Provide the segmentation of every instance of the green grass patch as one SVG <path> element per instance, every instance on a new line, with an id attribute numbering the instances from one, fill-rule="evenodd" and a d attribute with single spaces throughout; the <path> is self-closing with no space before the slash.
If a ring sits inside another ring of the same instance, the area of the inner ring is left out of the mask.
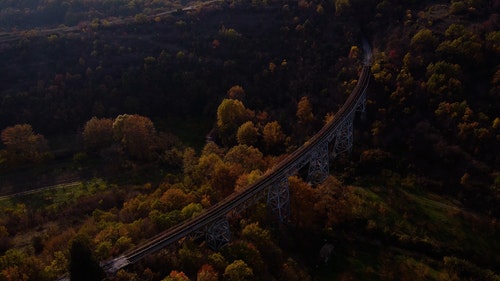
<path id="1" fill-rule="evenodd" d="M 498 223 L 483 215 L 477 214 L 463 208 L 459 205 L 448 199 L 432 193 L 405 191 L 397 190 L 393 192 L 387 192 L 382 189 L 377 188 L 373 189 L 355 189 L 357 193 L 366 201 L 362 204 L 379 210 L 366 210 L 364 216 L 368 219 L 367 228 L 384 233 L 393 239 L 397 239 L 403 245 L 407 245 L 411 248 L 417 245 L 425 245 L 425 253 L 451 253 L 455 255 L 468 258 L 481 264 L 494 264 L 500 261 L 494 254 L 500 252 L 500 229 Z"/>
<path id="2" fill-rule="evenodd" d="M 0 209 L 12 208 L 19 204 L 23 204 L 29 209 L 36 210 L 48 208 L 48 207 L 53 208 L 57 206 L 74 202 L 80 197 L 95 194 L 104 191 L 108 188 L 108 184 L 103 179 L 93 179 L 85 183 L 77 182 L 66 184 L 57 185 L 51 187 L 27 192 L 11 196 L 5 196 L 0 199 Z"/>

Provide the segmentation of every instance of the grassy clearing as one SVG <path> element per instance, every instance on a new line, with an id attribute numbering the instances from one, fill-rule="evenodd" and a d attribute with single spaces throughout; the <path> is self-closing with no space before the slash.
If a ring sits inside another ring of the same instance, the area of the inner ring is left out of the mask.
<path id="1" fill-rule="evenodd" d="M 337 238 L 346 240 L 338 249 L 338 256 L 333 265 L 337 279 L 343 280 L 450 280 L 449 269 L 444 262 L 446 256 L 457 257 L 481 268 L 495 270 L 495 266 L 500 262 L 497 254 L 500 250 L 500 225 L 484 215 L 470 212 L 451 200 L 435 194 L 412 190 L 373 188 L 349 187 L 355 199 L 351 201 L 357 225 L 338 235 L 346 238 Z M 364 228 L 359 228 L 359 221 L 365 222 Z"/>
<path id="2" fill-rule="evenodd" d="M 11 196 L 0 197 L 0 209 L 12 208 L 19 204 L 22 204 L 33 210 L 51 207 L 56 207 L 61 204 L 66 204 L 75 201 L 82 196 L 94 194 L 107 190 L 108 185 L 101 179 L 94 179 L 85 183 L 79 182 L 75 182 L 67 184 L 63 184 L 21 193 Z"/>

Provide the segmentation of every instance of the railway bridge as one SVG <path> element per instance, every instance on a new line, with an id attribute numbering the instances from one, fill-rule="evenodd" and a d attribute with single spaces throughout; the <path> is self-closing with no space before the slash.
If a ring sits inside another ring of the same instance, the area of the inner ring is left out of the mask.
<path id="1" fill-rule="evenodd" d="M 254 183 L 241 192 L 234 193 L 196 217 L 183 222 L 153 237 L 144 243 L 126 252 L 114 259 L 102 262 L 101 265 L 107 274 L 113 274 L 123 268 L 188 236 L 196 238 L 204 237 L 209 247 L 217 249 L 230 241 L 230 232 L 228 218 L 232 215 L 238 214 L 261 199 L 266 198 L 269 208 L 276 214 L 280 221 L 284 222 L 288 220 L 290 215 L 289 184 L 287 179 L 308 165 L 308 181 L 313 184 L 321 183 L 329 174 L 329 161 L 342 153 L 349 152 L 353 145 L 353 127 L 356 112 L 365 110 L 367 89 L 370 76 L 371 50 L 366 42 L 363 47 L 365 54 L 363 65 L 356 86 L 343 105 L 329 122 L 307 142 L 280 162 Z"/>

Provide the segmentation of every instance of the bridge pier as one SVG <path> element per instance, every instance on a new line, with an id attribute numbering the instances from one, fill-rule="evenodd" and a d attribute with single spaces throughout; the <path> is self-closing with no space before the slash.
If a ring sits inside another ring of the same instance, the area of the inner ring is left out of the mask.
<path id="1" fill-rule="evenodd" d="M 356 105 L 356 111 L 358 112 L 362 112 L 364 113 L 366 108 L 366 104 L 367 96 L 366 89 L 365 89 L 359 99 Z"/>
<path id="2" fill-rule="evenodd" d="M 340 127 L 337 132 L 333 152 L 333 156 L 335 157 L 340 154 L 344 152 L 350 152 L 352 148 L 353 144 L 353 124 L 354 112 L 345 118 L 340 125 Z"/>
<path id="3" fill-rule="evenodd" d="M 311 153 L 310 161 L 309 165 L 307 182 L 315 185 L 321 183 L 325 180 L 329 173 L 329 151 L 328 142 L 324 141 L 315 149 Z"/>
<path id="4" fill-rule="evenodd" d="M 230 241 L 230 233 L 229 222 L 225 217 L 217 221 L 216 221 L 207 228 L 206 235 L 206 241 L 209 247 L 214 250 L 218 250 Z"/>
<path id="5" fill-rule="evenodd" d="M 284 177 L 272 185 L 269 189 L 268 194 L 267 203 L 273 213 L 277 215 L 280 222 L 286 222 L 290 217 L 290 207 L 289 188 L 288 177 Z"/>

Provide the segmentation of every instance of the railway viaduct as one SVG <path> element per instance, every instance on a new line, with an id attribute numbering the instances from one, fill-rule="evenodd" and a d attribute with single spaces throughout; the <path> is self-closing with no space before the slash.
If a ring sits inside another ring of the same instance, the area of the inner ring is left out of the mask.
<path id="1" fill-rule="evenodd" d="M 153 237 L 142 244 L 126 252 L 114 259 L 101 262 L 102 267 L 110 276 L 125 267 L 186 237 L 190 236 L 196 238 L 204 237 L 209 247 L 217 249 L 230 241 L 230 233 L 228 217 L 241 212 L 261 199 L 266 198 L 268 206 L 281 222 L 288 221 L 290 214 L 290 209 L 288 177 L 296 174 L 299 170 L 308 166 L 308 181 L 312 184 L 319 184 L 329 175 L 329 161 L 342 153 L 351 151 L 353 144 L 353 126 L 356 112 L 365 111 L 367 90 L 370 78 L 371 48 L 364 42 L 364 61 L 357 84 L 343 105 L 329 122 L 316 134 L 303 145 L 280 162 L 254 183 L 241 192 L 234 193 L 196 217 L 183 222 Z"/>

